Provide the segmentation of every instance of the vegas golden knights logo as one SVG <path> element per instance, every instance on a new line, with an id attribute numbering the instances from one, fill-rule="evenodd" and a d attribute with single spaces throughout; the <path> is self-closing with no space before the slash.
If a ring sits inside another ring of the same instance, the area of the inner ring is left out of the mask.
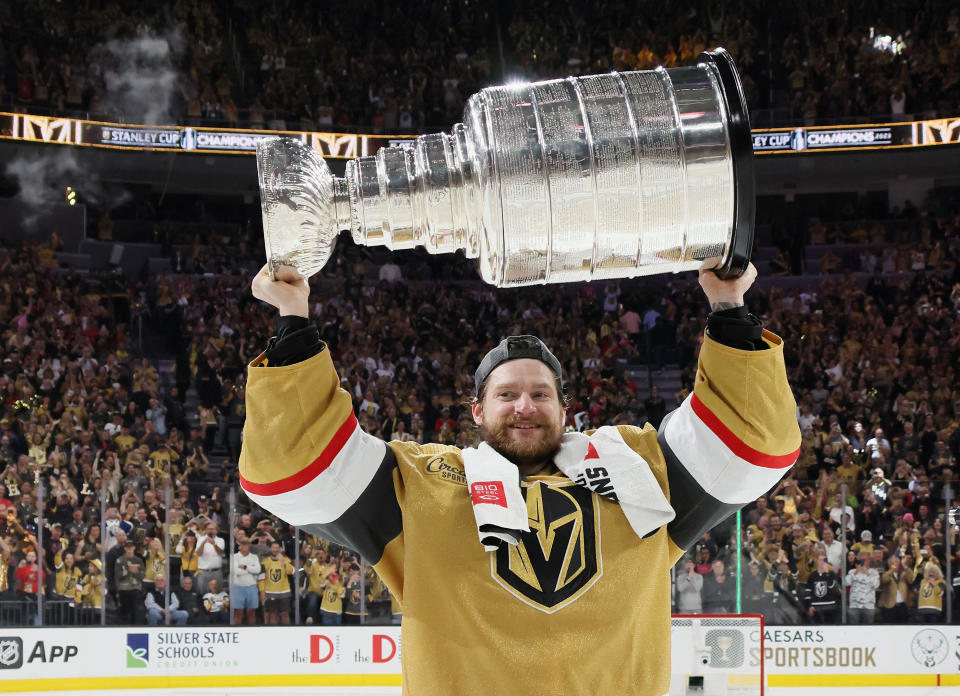
<path id="1" fill-rule="evenodd" d="M 273 567 L 268 570 L 269 575 L 269 579 L 272 583 L 277 584 L 281 582 L 282 576 L 282 567 Z"/>
<path id="2" fill-rule="evenodd" d="M 530 531 L 522 533 L 518 545 L 504 544 L 491 556 L 493 578 L 518 599 L 546 613 L 553 613 L 572 603 L 590 589 L 602 573 L 598 527 L 599 513 L 596 497 L 588 490 L 572 482 L 552 487 L 540 482 L 522 488 L 526 501 Z"/>

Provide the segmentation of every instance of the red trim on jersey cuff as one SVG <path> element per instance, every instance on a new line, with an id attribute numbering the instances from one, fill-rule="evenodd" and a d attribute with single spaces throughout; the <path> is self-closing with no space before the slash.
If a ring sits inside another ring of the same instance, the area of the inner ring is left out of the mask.
<path id="1" fill-rule="evenodd" d="M 309 465 L 295 474 L 271 483 L 257 483 L 249 481 L 241 475 L 240 480 L 242 486 L 247 492 L 263 496 L 287 493 L 302 487 L 318 476 L 328 468 L 358 427 L 358 420 L 351 412 L 347 419 L 336 432 L 321 454 Z"/>
<path id="2" fill-rule="evenodd" d="M 735 455 L 756 466 L 776 469 L 789 467 L 795 462 L 800 452 L 800 448 L 791 453 L 782 455 L 769 455 L 752 448 L 735 435 L 694 393 L 691 399 L 691 407 L 696 415 Z"/>

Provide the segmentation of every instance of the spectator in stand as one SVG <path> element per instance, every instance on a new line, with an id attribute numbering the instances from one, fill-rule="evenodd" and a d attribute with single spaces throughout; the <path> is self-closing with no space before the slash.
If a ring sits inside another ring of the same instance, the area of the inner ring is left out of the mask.
<path id="1" fill-rule="evenodd" d="M 282 552 L 282 545 L 277 541 L 270 543 L 270 555 L 262 561 L 262 572 L 260 582 L 260 599 L 263 604 L 265 623 L 269 625 L 290 624 L 291 590 L 291 578 L 295 571 L 291 562 Z"/>
<path id="2" fill-rule="evenodd" d="M 216 577 L 209 580 L 208 592 L 203 595 L 203 605 L 206 613 L 204 623 L 216 625 L 224 624 L 228 624 L 230 619 L 229 614 L 229 594 L 221 589 L 220 582 Z"/>
<path id="3" fill-rule="evenodd" d="M 56 571 L 53 598 L 60 603 L 60 611 L 65 623 L 70 624 L 76 623 L 78 618 L 74 610 L 76 597 L 76 585 L 81 584 L 82 574 L 80 568 L 75 565 L 75 556 L 71 553 L 64 553 L 58 550 L 54 559 L 54 566 Z"/>
<path id="4" fill-rule="evenodd" d="M 119 608 L 119 617 L 123 625 L 138 625 L 143 623 L 144 612 L 142 582 L 145 568 L 144 561 L 136 555 L 136 542 L 128 539 L 124 544 L 124 554 L 117 559 L 115 565 L 115 585 L 117 589 Z"/>
<path id="5" fill-rule="evenodd" d="M 80 625 L 91 625 L 99 623 L 104 597 L 106 592 L 101 571 L 102 563 L 99 558 L 94 558 L 87 563 L 87 571 L 75 588 L 75 601 L 79 609 Z"/>
<path id="6" fill-rule="evenodd" d="M 912 586 L 914 579 L 914 571 L 910 568 L 901 568 L 901 558 L 892 555 L 887 561 L 887 569 L 880 576 L 879 596 L 877 602 L 877 606 L 880 610 L 880 620 L 884 623 L 897 624 L 909 622 L 910 614 L 909 609 L 915 605 Z"/>
<path id="7" fill-rule="evenodd" d="M 696 549 L 697 557 L 697 561 L 695 565 L 696 572 L 701 576 L 710 574 L 713 570 L 713 560 L 711 556 L 711 549 L 707 546 L 701 546 Z"/>
<path id="8" fill-rule="evenodd" d="M 187 527 L 186 531 L 176 544 L 175 549 L 176 553 L 180 555 L 180 564 L 181 584 L 183 579 L 188 577 L 193 578 L 198 575 L 198 569 L 199 557 L 197 551 L 197 535 L 193 529 Z"/>
<path id="9" fill-rule="evenodd" d="M 684 562 L 683 572 L 677 574 L 675 583 L 677 612 L 683 614 L 701 613 L 703 608 L 701 594 L 704 582 L 703 575 L 696 572 L 694 561 L 688 557 Z"/>
<path id="10" fill-rule="evenodd" d="M 938 624 L 943 622 L 944 608 L 944 597 L 946 593 L 946 587 L 941 570 L 935 565 L 929 565 L 925 570 L 917 594 L 917 610 L 915 620 L 920 623 L 929 624 Z"/>
<path id="11" fill-rule="evenodd" d="M 712 573 L 707 575 L 703 576 L 702 600 L 704 613 L 711 614 L 725 614 L 733 612 L 735 607 L 735 595 L 736 589 L 725 570 L 723 561 L 717 560 L 712 563 Z"/>
<path id="12" fill-rule="evenodd" d="M 320 607 L 321 621 L 323 625 L 339 625 L 343 623 L 344 596 L 347 590 L 340 580 L 340 574 L 331 570 L 326 577 L 323 587 L 323 594 Z"/>
<path id="13" fill-rule="evenodd" d="M 256 611 L 259 607 L 259 594 L 257 586 L 257 581 L 261 571 L 261 565 L 258 557 L 250 551 L 251 542 L 249 538 L 241 538 L 238 543 L 238 551 L 231 556 L 231 572 L 230 585 L 233 596 L 233 606 L 234 618 L 232 622 L 236 625 L 243 624 L 244 616 L 248 625 L 256 625 Z"/>
<path id="14" fill-rule="evenodd" d="M 153 588 L 146 591 L 144 603 L 147 614 L 147 623 L 152 626 L 163 623 L 181 626 L 186 624 L 189 618 L 189 612 L 180 608 L 179 597 L 176 592 L 171 592 L 169 598 L 169 607 L 166 603 L 166 577 L 162 574 L 155 576 Z"/>
<path id="15" fill-rule="evenodd" d="M 343 617 L 342 624 L 347 625 L 362 624 L 364 618 L 363 595 L 363 586 L 360 565 L 353 561 L 348 568 L 349 573 L 345 586 L 345 594 L 343 602 Z"/>
<path id="16" fill-rule="evenodd" d="M 205 609 L 201 599 L 194 589 L 194 584 L 193 577 L 188 575 L 181 578 L 180 586 L 173 591 L 177 597 L 180 610 L 184 611 L 187 615 L 186 624 L 193 625 L 199 625 L 205 618 Z"/>
<path id="17" fill-rule="evenodd" d="M 837 540 L 832 528 L 828 525 L 823 528 L 823 539 L 821 543 L 828 565 L 837 573 L 840 569 L 842 561 L 842 556 L 845 552 L 845 548 L 844 544 Z"/>
<path id="18" fill-rule="evenodd" d="M 865 444 L 865 449 L 872 462 L 884 462 L 888 460 L 891 454 L 891 447 L 889 442 L 884 436 L 884 432 L 882 428 L 878 427 L 873 431 L 873 437 L 867 440 Z"/>
<path id="19" fill-rule="evenodd" d="M 828 562 L 826 556 L 819 556 L 816 561 L 817 567 L 815 571 L 811 573 L 804 586 L 805 594 L 804 600 L 808 609 L 808 616 L 813 623 L 831 625 L 838 623 L 840 607 L 840 578 Z"/>
<path id="20" fill-rule="evenodd" d="M 322 548 L 314 548 L 305 544 L 303 554 L 306 558 L 302 571 L 303 575 L 302 586 L 305 599 L 305 624 L 313 624 L 323 599 L 324 587 L 328 580 L 329 574 L 334 570 L 334 566 L 326 562 L 326 554 Z"/>
<path id="21" fill-rule="evenodd" d="M 217 533 L 217 525 L 211 521 L 205 525 L 205 535 L 198 540 L 196 549 L 197 563 L 197 585 L 201 587 L 208 587 L 211 580 L 215 579 L 219 582 L 223 579 L 221 571 L 225 549 L 225 542 Z"/>
<path id="22" fill-rule="evenodd" d="M 37 552 L 32 548 L 27 551 L 14 572 L 14 578 L 16 585 L 16 591 L 22 614 L 26 619 L 25 623 L 29 625 L 40 625 L 40 619 L 37 609 L 37 596 L 43 591 L 42 587 L 45 577 L 37 560 Z"/>
<path id="23" fill-rule="evenodd" d="M 876 592 L 880 585 L 880 577 L 876 570 L 871 567 L 871 561 L 869 557 L 864 557 L 856 559 L 856 567 L 848 571 L 845 581 L 845 586 L 850 588 L 848 612 L 849 621 L 853 624 L 871 624 L 875 622 Z"/>

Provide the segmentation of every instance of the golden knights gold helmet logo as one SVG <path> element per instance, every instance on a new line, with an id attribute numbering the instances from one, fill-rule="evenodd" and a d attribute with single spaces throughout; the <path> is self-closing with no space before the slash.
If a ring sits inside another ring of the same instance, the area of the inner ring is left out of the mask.
<path id="1" fill-rule="evenodd" d="M 538 482 L 523 488 L 531 531 L 522 533 L 518 545 L 504 544 L 491 556 L 492 573 L 495 580 L 521 601 L 546 613 L 553 613 L 570 604 L 587 592 L 602 574 L 598 521 L 599 509 L 596 498 L 589 490 L 572 482 L 551 486 Z"/>
<path id="2" fill-rule="evenodd" d="M 283 570 L 282 566 L 280 567 L 272 567 L 268 569 L 268 577 L 271 583 L 278 584 L 282 580 L 283 576 Z"/>

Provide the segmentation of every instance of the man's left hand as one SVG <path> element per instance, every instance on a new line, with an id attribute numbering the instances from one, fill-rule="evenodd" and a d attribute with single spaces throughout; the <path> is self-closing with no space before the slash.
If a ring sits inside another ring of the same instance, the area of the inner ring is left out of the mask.
<path id="1" fill-rule="evenodd" d="M 755 267 L 751 262 L 740 277 L 726 280 L 719 278 L 713 271 L 720 263 L 719 257 L 705 259 L 699 270 L 699 282 L 705 294 L 710 305 L 711 311 L 720 311 L 743 305 L 745 292 L 752 286 L 758 274 Z"/>

